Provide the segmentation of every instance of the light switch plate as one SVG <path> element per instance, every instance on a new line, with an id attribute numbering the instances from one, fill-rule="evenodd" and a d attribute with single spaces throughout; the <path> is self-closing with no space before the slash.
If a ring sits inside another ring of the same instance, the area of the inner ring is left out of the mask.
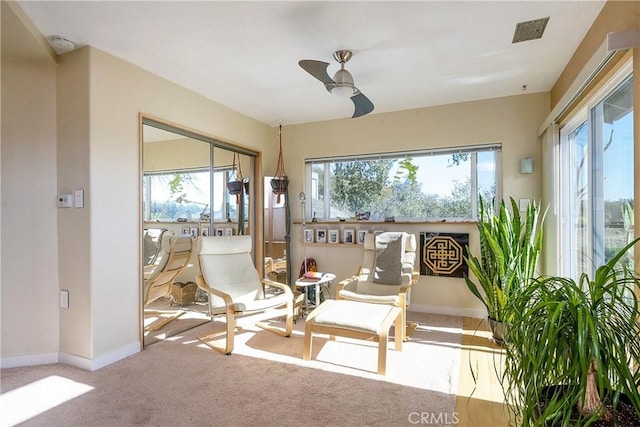
<path id="1" fill-rule="evenodd" d="M 522 198 L 520 199 L 519 200 L 519 210 L 522 211 L 526 211 L 527 208 L 530 202 L 530 199 L 526 198 Z"/>
<path id="2" fill-rule="evenodd" d="M 80 189 L 76 189 L 74 193 L 75 204 L 75 208 L 83 208 L 84 206 L 84 190 Z"/>
<path id="3" fill-rule="evenodd" d="M 60 308 L 67 309 L 69 308 L 69 291 L 67 290 L 61 290 L 60 293 Z"/>

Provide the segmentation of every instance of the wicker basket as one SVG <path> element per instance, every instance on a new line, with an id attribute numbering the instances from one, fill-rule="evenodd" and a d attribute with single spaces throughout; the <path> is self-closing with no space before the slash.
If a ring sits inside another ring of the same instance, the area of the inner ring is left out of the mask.
<path id="1" fill-rule="evenodd" d="M 171 294 L 175 303 L 182 305 L 193 304 L 195 301 L 195 295 L 197 287 L 195 283 L 191 282 L 185 283 L 179 282 L 175 282 L 172 286 Z"/>

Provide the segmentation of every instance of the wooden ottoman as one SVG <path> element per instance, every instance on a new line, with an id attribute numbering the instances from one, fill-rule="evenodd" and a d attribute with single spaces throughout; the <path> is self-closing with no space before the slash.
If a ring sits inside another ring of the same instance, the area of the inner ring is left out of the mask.
<path id="1" fill-rule="evenodd" d="M 367 303 L 345 300 L 326 300 L 308 315 L 305 324 L 305 334 L 303 352 L 303 360 L 309 360 L 312 352 L 312 333 L 319 333 L 328 334 L 332 340 L 336 336 L 374 341 L 378 341 L 378 374 L 385 375 L 386 371 L 387 342 L 390 328 L 395 321 L 395 351 L 402 351 L 402 334 L 397 332 L 402 330 L 402 312 L 400 308 L 387 305 Z"/>

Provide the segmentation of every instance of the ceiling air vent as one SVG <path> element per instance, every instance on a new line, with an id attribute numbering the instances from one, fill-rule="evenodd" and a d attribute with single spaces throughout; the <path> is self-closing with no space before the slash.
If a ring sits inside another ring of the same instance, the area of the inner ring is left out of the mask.
<path id="1" fill-rule="evenodd" d="M 543 33 L 549 20 L 549 17 L 528 21 L 517 23 L 516 26 L 513 38 L 512 43 L 515 43 L 532 40 L 539 39 L 543 36 Z"/>

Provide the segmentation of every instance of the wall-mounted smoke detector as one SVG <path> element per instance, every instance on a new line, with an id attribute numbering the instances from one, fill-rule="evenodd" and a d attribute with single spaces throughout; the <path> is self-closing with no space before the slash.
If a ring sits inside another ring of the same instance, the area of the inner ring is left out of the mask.
<path id="1" fill-rule="evenodd" d="M 67 39 L 63 37 L 59 36 L 52 36 L 48 38 L 50 44 L 57 54 L 60 55 L 66 53 L 75 49 L 76 47 L 74 43 Z"/>
<path id="2" fill-rule="evenodd" d="M 528 21 L 517 23 L 516 26 L 513 38 L 512 43 L 515 43 L 532 40 L 539 39 L 542 37 L 545 29 L 550 17 L 544 18 Z"/>

